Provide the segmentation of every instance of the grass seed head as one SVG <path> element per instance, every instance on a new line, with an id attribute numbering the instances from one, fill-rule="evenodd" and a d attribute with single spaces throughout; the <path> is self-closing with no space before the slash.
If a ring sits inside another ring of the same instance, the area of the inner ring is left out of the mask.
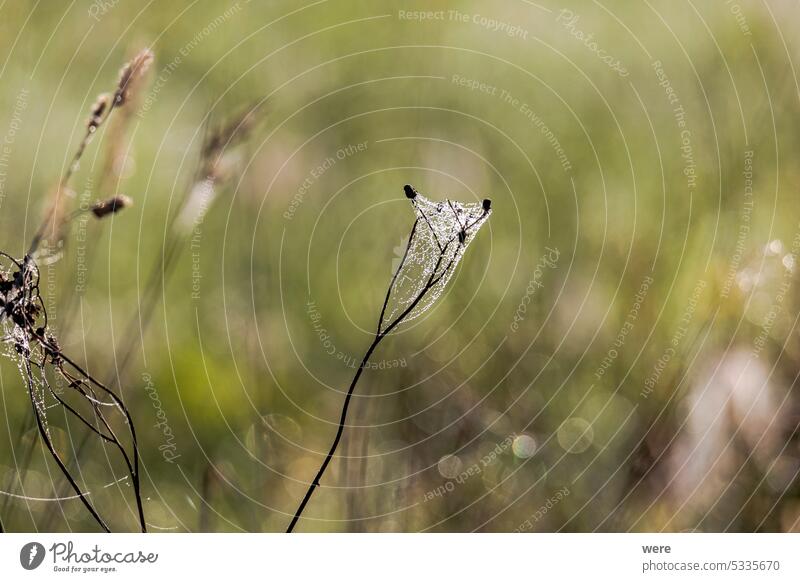
<path id="1" fill-rule="evenodd" d="M 115 106 L 121 106 L 129 101 L 139 82 L 144 76 L 150 67 L 154 57 L 153 53 L 148 49 L 143 49 L 130 61 L 124 65 L 120 71 L 118 86 L 115 95 Z"/>
<path id="2" fill-rule="evenodd" d="M 104 114 L 108 106 L 110 98 L 107 92 L 99 95 L 90 112 L 90 117 L 87 123 L 87 128 L 90 133 L 94 133 L 98 127 L 102 124 Z"/>
<path id="3" fill-rule="evenodd" d="M 106 200 L 95 203 L 92 207 L 91 210 L 95 217 L 99 219 L 103 218 L 108 215 L 116 213 L 125 208 L 132 206 L 133 202 L 132 199 L 124 195 L 118 195 Z"/>

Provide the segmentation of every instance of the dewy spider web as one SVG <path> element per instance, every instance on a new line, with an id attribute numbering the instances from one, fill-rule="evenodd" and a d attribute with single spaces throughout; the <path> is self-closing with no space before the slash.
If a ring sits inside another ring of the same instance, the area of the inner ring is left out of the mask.
<path id="1" fill-rule="evenodd" d="M 491 213 L 491 201 L 487 199 L 480 203 L 462 203 L 450 201 L 434 202 L 421 195 L 410 185 L 406 185 L 403 190 L 414 206 L 417 217 L 412 227 L 403 257 L 390 282 L 378 320 L 377 330 L 371 344 L 366 351 L 347 392 L 344 402 L 337 432 L 330 449 L 308 489 L 287 529 L 287 533 L 292 532 L 335 453 L 344 431 L 349 404 L 358 381 L 369 358 L 380 342 L 396 327 L 405 321 L 415 318 L 429 309 L 444 290 L 466 248 Z"/>
<path id="2" fill-rule="evenodd" d="M 414 319 L 428 310 L 442 294 L 446 287 L 467 247 L 491 213 L 489 200 L 479 203 L 464 203 L 447 200 L 435 203 L 407 185 L 405 194 L 411 199 L 417 218 L 411 233 L 407 247 L 390 287 L 385 310 L 381 317 L 378 332 L 382 332 L 396 319 L 402 316 L 403 321 Z M 403 316 L 413 303 L 412 308 Z"/>
<path id="3" fill-rule="evenodd" d="M 19 261 L 0 250 L 0 326 L 5 355 L 17 363 L 30 399 L 34 416 L 42 442 L 80 500 L 104 531 L 111 531 L 78 481 L 84 480 L 81 475 L 73 475 L 65 463 L 63 450 L 59 451 L 52 436 L 47 413 L 49 408 L 58 406 L 102 441 L 118 451 L 124 462 L 127 475 L 133 486 L 137 512 L 141 530 L 146 531 L 139 480 L 139 450 L 131 416 L 121 398 L 63 353 L 54 334 L 49 330 L 47 315 L 39 290 L 39 270 L 33 257 L 29 254 Z M 48 378 L 48 369 L 51 375 L 64 381 L 68 389 L 61 395 Z M 127 439 L 120 438 L 114 426 L 122 423 L 130 435 Z M 48 406 L 48 399 L 54 403 Z"/>

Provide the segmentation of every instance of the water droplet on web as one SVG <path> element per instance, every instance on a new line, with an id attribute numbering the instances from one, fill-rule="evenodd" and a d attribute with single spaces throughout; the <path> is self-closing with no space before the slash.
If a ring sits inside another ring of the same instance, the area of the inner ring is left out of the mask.
<path id="1" fill-rule="evenodd" d="M 464 203 L 451 201 L 433 202 L 417 192 L 412 201 L 416 216 L 416 225 L 411 238 L 404 245 L 398 270 L 384 318 L 384 328 L 397 318 L 407 312 L 403 321 L 412 320 L 427 311 L 443 293 L 467 247 L 491 213 L 482 203 Z"/>

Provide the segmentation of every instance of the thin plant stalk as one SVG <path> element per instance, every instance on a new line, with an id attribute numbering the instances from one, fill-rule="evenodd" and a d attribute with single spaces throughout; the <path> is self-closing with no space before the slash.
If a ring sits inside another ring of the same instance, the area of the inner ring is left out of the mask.
<path id="1" fill-rule="evenodd" d="M 165 247 L 161 255 L 148 274 L 139 307 L 127 323 L 122 337 L 127 338 L 126 343 L 121 347 L 113 369 L 108 371 L 106 382 L 107 386 L 122 385 L 124 376 L 135 355 L 143 334 L 148 327 L 159 303 L 159 296 L 170 279 L 186 238 L 186 233 L 179 223 L 177 214 L 170 224 Z M 191 181 L 191 187 L 186 190 L 181 205 L 182 209 L 187 205 L 195 188 L 204 182 L 216 189 L 224 184 L 229 173 L 222 166 L 222 155 L 227 148 L 236 146 L 247 138 L 254 122 L 251 108 L 217 128 L 209 131 L 202 146 L 197 170 Z M 86 432 L 78 445 L 73 463 L 77 464 L 83 455 L 88 444 L 90 435 Z"/>
<path id="2" fill-rule="evenodd" d="M 19 359 L 29 395 L 39 436 L 71 487 L 93 518 L 104 531 L 110 531 L 109 527 L 90 502 L 56 449 L 51 438 L 44 412 L 43 401 L 45 392 L 49 393 L 69 412 L 92 432 L 118 449 L 126 465 L 133 487 L 141 531 L 146 531 L 139 477 L 139 448 L 131 415 L 122 400 L 111 390 L 63 353 L 56 339 L 48 330 L 47 313 L 40 296 L 38 271 L 32 258 L 28 255 L 21 263 L 5 253 L 0 252 L 2 256 L 12 262 L 19 270 L 12 282 L 4 279 L 7 316 L 19 330 L 4 340 L 12 342 Z M 45 368 L 48 364 L 68 383 L 69 387 L 77 393 L 90 405 L 99 426 L 89 420 L 55 391 L 48 381 Z M 130 434 L 131 452 L 127 451 L 99 406 L 110 405 L 121 411 Z M 99 391 L 112 402 L 107 403 L 99 397 L 95 390 Z"/>
<path id="3" fill-rule="evenodd" d="M 38 279 L 29 289 L 25 289 L 27 273 L 38 272 L 34 258 L 46 237 L 61 241 L 64 235 L 63 228 L 81 212 L 65 215 L 64 202 L 65 193 L 91 140 L 114 112 L 130 102 L 153 60 L 153 53 L 146 48 L 122 67 L 116 88 L 112 94 L 101 94 L 94 104 L 83 136 L 56 188 L 54 197 L 32 239 L 22 264 L 5 253 L 1 253 L 20 269 L 24 295 L 35 293 L 32 298 L 39 304 L 37 308 L 44 318 L 44 325 L 38 328 L 27 316 L 15 323 L 24 333 L 26 340 L 15 341 L 34 410 L 34 418 L 26 422 L 24 432 L 35 423 L 40 437 L 69 483 L 88 510 L 104 531 L 110 531 L 107 525 L 81 491 L 70 470 L 58 454 L 50 439 L 43 412 L 37 407 L 34 368 L 38 369 L 39 380 L 63 407 L 94 433 L 120 450 L 134 488 L 138 517 L 142 531 L 146 531 L 139 481 L 139 452 L 132 420 L 127 408 L 115 394 L 63 355 L 54 337 L 47 331 L 47 315 L 38 293 Z M 102 424 L 108 434 L 97 427 L 56 393 L 47 380 L 45 369 L 47 363 L 52 364 L 58 374 L 70 382 L 70 386 L 92 406 L 96 421 Z M 92 384 L 106 393 L 123 413 L 131 435 L 133 451 L 129 455 L 101 411 Z M 108 201 L 97 204 L 90 209 L 98 218 L 115 213 L 130 203 L 126 197 L 116 196 Z M 36 439 L 34 437 L 24 456 L 23 470 L 27 468 Z M 40 362 L 32 359 L 31 343 L 42 355 Z M 75 373 L 68 371 L 64 365 L 66 361 Z"/>
<path id="4" fill-rule="evenodd" d="M 440 246 L 440 254 L 427 282 L 411 303 L 390 324 L 383 328 L 384 319 L 387 307 L 398 276 L 407 258 L 415 236 L 419 222 L 419 217 L 413 225 L 403 257 L 390 282 L 378 321 L 377 330 L 371 343 L 367 349 L 351 382 L 344 400 L 337 431 L 331 446 L 318 471 L 296 511 L 286 531 L 288 534 L 293 531 L 305 508 L 320 482 L 338 447 L 344 431 L 348 412 L 353 394 L 366 364 L 374 351 L 385 337 L 398 325 L 403 321 L 435 285 L 445 276 L 452 266 L 458 253 L 454 254 L 443 271 L 437 276 L 438 271 L 450 245 L 455 244 L 464 245 L 464 240 L 451 240 Z"/>

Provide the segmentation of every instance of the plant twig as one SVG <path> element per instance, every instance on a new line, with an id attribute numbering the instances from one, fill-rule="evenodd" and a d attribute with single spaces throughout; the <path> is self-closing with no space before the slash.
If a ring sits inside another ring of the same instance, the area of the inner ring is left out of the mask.
<path id="1" fill-rule="evenodd" d="M 8 277 L 0 271 L 0 298 L 3 306 L 2 317 L 10 327 L 9 340 L 19 360 L 30 398 L 39 435 L 45 446 L 72 488 L 91 515 L 104 531 L 111 531 L 79 485 L 53 444 L 45 416 L 44 397 L 46 392 L 51 393 L 64 408 L 104 441 L 111 443 L 118 449 L 126 465 L 133 487 L 141 531 L 146 531 L 139 479 L 139 450 L 132 418 L 127 408 L 118 396 L 63 353 L 54 335 L 48 330 L 47 313 L 39 292 L 39 270 L 30 254 L 19 262 L 0 250 L 0 255 L 11 261 L 18 270 Z M 53 390 L 47 378 L 45 368 L 48 364 L 89 404 L 105 431 L 100 429 Z M 94 389 L 100 390 L 124 416 L 131 438 L 131 453 L 127 451 L 99 406 L 100 401 Z"/>
<path id="2" fill-rule="evenodd" d="M 447 265 L 439 272 L 451 244 L 456 244 L 463 248 L 465 242 L 464 229 L 459 221 L 460 232 L 443 245 L 438 239 L 429 220 L 420 209 L 423 218 L 431 229 L 439 250 L 439 255 L 427 281 L 414 299 L 391 323 L 384 328 L 385 313 L 399 274 L 405 263 L 415 239 L 419 218 L 414 223 L 402 258 L 397 270 L 393 275 L 388 288 L 378 320 L 375 336 L 366 351 L 346 393 L 336 433 L 331 446 L 314 478 L 310 484 L 286 531 L 288 533 L 292 532 L 316 489 L 335 454 L 345 429 L 347 416 L 353 394 L 369 358 L 384 338 L 411 313 L 434 286 L 446 276 L 457 259 L 462 249 L 458 248 L 450 259 Z M 417 193 L 411 186 L 405 186 L 406 196 L 414 202 Z M 489 206 L 484 202 L 484 212 L 488 214 Z"/>

